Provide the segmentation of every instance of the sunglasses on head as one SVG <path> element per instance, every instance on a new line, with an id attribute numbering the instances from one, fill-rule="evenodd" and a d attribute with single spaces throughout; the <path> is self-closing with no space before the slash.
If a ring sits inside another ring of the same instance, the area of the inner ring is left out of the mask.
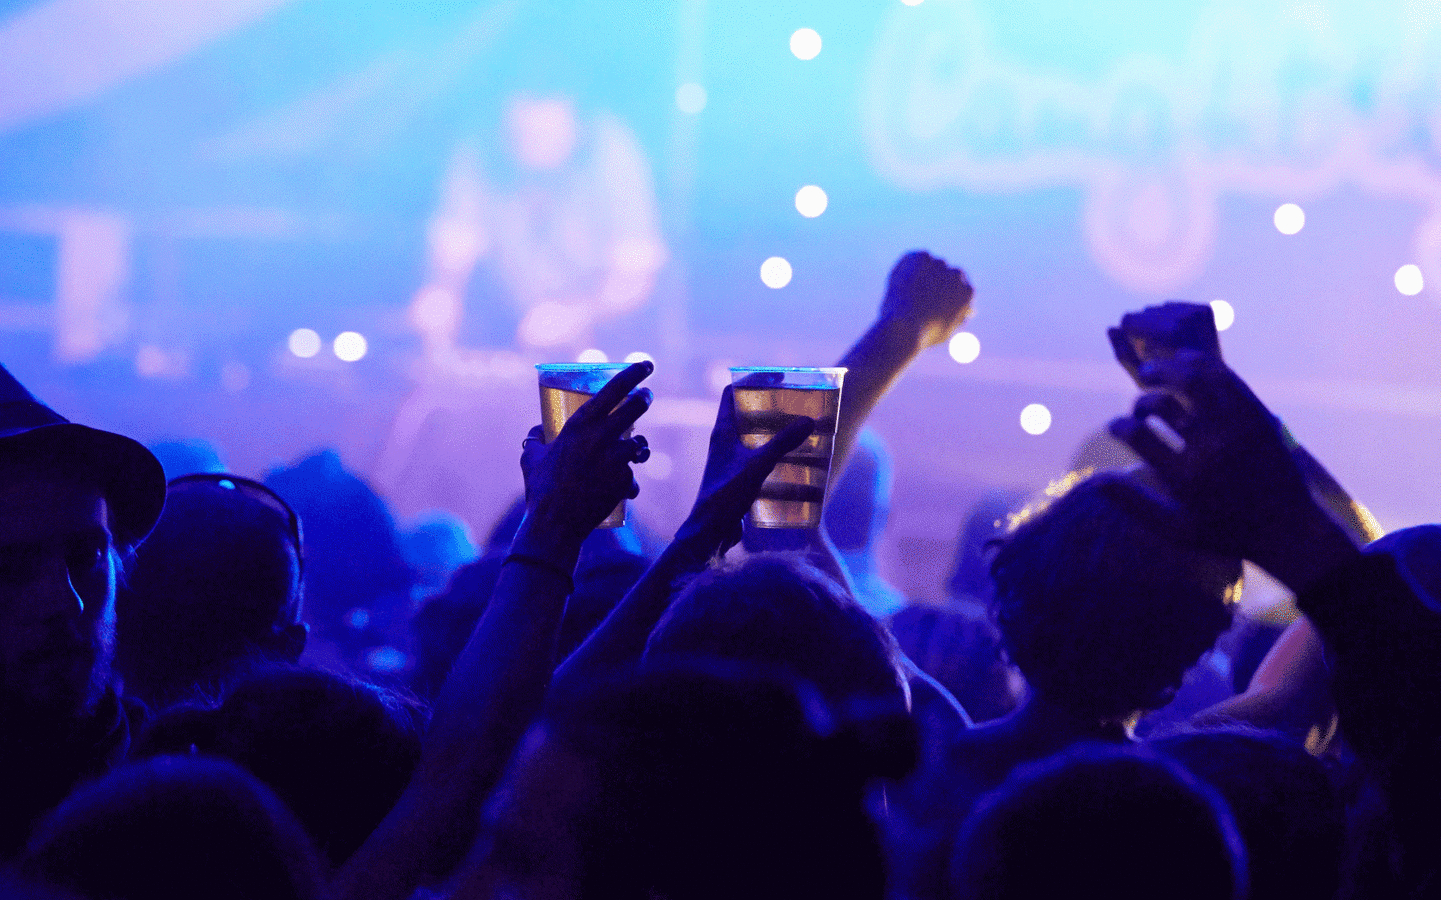
<path id="1" fill-rule="evenodd" d="M 197 473 L 177 477 L 168 482 L 168 491 L 193 485 L 212 485 L 223 490 L 234 491 L 281 514 L 287 523 L 288 536 L 295 550 L 297 559 L 303 566 L 303 547 L 301 523 L 297 514 L 288 503 L 272 490 L 258 481 L 227 473 Z"/>

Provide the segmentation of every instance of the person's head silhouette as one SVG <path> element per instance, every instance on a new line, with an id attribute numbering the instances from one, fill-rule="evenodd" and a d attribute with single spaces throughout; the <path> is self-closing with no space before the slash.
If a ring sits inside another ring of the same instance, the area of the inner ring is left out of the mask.
<path id="1" fill-rule="evenodd" d="M 1119 722 L 1169 703 L 1185 672 L 1231 624 L 1231 604 L 1239 592 L 1240 560 L 1191 549 L 1142 521 L 1112 500 L 1108 484 L 1142 476 L 1106 474 L 1079 479 L 1037 513 L 1019 515 L 1020 523 L 1006 536 L 991 566 L 996 588 L 991 607 L 1009 655 L 1025 676 L 1034 697 L 1076 718 Z"/>
<path id="2" fill-rule="evenodd" d="M 0 752 L 10 764 L 5 774 L 16 782 L 0 815 L 0 857 L 22 839 L 36 816 L 59 800 L 79 777 L 104 767 L 109 757 L 124 750 L 124 716 L 111 685 L 110 668 L 115 587 L 119 560 L 143 540 L 159 517 L 165 498 L 165 478 L 158 460 L 139 443 L 122 436 L 71 423 L 35 399 L 8 371 L 0 367 L 0 721 L 6 722 Z"/>
<path id="3" fill-rule="evenodd" d="M 36 400 L 8 372 L 0 368 L 0 710 L 29 717 L 37 715 L 75 717 L 94 704 L 105 685 L 118 553 L 126 553 L 146 537 L 158 518 L 165 498 L 164 471 L 151 453 L 129 438 L 70 423 Z"/>
<path id="4" fill-rule="evenodd" d="M 303 554 L 300 519 L 283 500 L 258 482 L 228 474 L 195 474 L 172 479 L 163 515 L 139 552 L 116 599 L 116 667 L 127 693 L 153 706 L 172 702 L 196 688 L 207 689 L 249 660 L 298 661 L 306 641 L 306 627 L 301 621 L 301 566 Z"/>

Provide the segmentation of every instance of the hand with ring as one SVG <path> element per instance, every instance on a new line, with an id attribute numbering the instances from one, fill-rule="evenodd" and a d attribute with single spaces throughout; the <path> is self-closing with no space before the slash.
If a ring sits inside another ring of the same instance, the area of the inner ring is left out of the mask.
<path id="1" fill-rule="evenodd" d="M 527 517 L 542 517 L 569 536 L 581 538 L 590 533 L 622 499 L 633 499 L 640 491 L 629 466 L 646 461 L 651 452 L 643 435 L 628 436 L 632 426 L 648 408 L 653 398 L 649 389 L 636 387 L 654 371 L 653 362 L 643 361 L 625 368 L 571 416 L 551 443 L 544 443 L 542 426 L 535 426 L 522 443 L 521 463 L 525 481 Z"/>

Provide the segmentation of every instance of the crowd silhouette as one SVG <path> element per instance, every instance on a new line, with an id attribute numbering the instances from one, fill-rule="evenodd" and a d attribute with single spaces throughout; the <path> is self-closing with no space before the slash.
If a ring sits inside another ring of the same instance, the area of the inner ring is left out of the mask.
<path id="1" fill-rule="evenodd" d="M 807 440 L 818 423 L 797 417 L 764 443 L 743 440 L 730 387 L 720 400 L 706 458 L 695 505 L 668 544 L 649 556 L 633 535 L 597 528 L 618 502 L 637 496 L 652 362 L 625 367 L 546 443 L 540 427 L 518 436 L 525 491 L 478 550 L 454 522 L 433 518 L 403 540 L 381 498 L 325 452 L 258 482 L 204 466 L 177 472 L 195 453 L 165 449 L 172 472 L 135 440 L 68 422 L 0 372 L 0 898 L 395 900 L 414 898 L 896 898 L 1408 898 L 1441 896 L 1441 681 L 1441 525 L 1382 532 L 1225 362 L 1209 305 L 1172 302 L 1127 314 L 1107 336 L 1140 396 L 1109 425 L 1140 465 L 1063 473 L 1039 501 L 997 495 L 966 512 L 945 605 L 914 606 L 880 577 L 873 544 L 888 515 L 893 464 L 864 422 L 918 354 L 944 343 L 972 311 L 973 291 L 962 270 L 920 251 L 895 264 L 877 317 L 837 364 L 847 368 L 824 525 L 776 537 L 745 526 L 745 515 L 779 460 Z M 1294 591 L 1299 615 L 1287 626 L 1236 621 L 1243 560 Z M 1231 680 L 1212 678 L 1184 711 L 1171 703 L 1216 647 L 1228 648 Z"/>

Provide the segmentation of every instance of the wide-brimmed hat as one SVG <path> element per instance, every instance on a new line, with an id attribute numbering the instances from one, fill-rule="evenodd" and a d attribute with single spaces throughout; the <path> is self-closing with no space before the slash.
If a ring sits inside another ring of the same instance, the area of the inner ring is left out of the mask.
<path id="1" fill-rule="evenodd" d="M 36 399 L 0 364 L 0 452 L 32 454 L 36 457 L 75 467 L 77 476 L 92 478 L 101 489 L 113 519 L 117 545 L 134 546 L 147 536 L 160 516 L 166 493 L 166 479 L 160 463 L 142 444 L 124 436 L 72 423 Z"/>

